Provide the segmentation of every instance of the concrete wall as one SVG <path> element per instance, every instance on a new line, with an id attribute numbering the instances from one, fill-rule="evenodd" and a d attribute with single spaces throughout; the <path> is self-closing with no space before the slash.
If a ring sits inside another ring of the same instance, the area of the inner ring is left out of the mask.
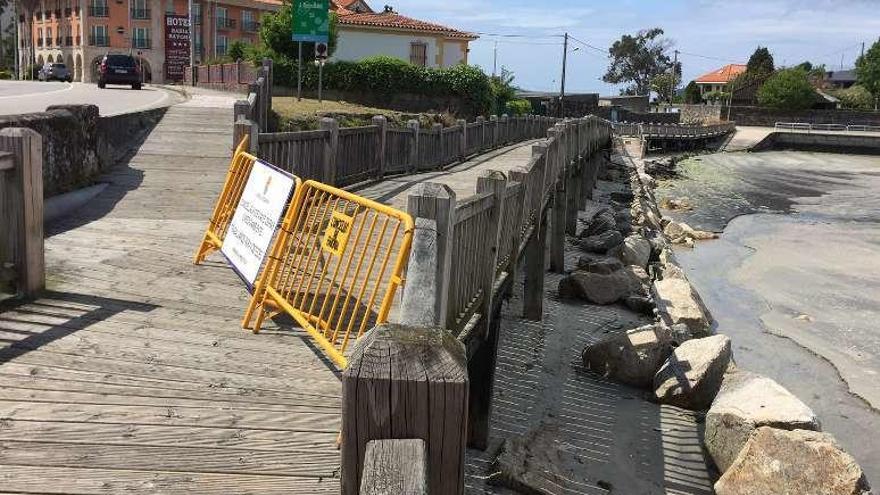
<path id="1" fill-rule="evenodd" d="M 795 132 L 773 132 L 751 149 L 755 151 L 788 150 L 838 153 L 843 154 L 857 154 L 880 155 L 880 136 L 811 133 Z"/>
<path id="2" fill-rule="evenodd" d="M 133 149 L 137 148 L 164 113 L 165 109 L 158 109 L 110 117 L 99 117 L 98 108 L 93 105 L 50 106 L 45 112 L 0 117 L 0 128 L 11 127 L 25 127 L 37 131 L 43 138 L 43 164 L 44 196 L 48 197 L 67 192 L 92 184 L 99 174 L 106 170 Z"/>
<path id="3" fill-rule="evenodd" d="M 436 37 L 428 35 L 401 34 L 356 30 L 339 26 L 337 49 L 333 56 L 334 60 L 357 61 L 373 56 L 384 55 L 410 62 L 411 43 L 424 43 L 427 47 L 427 67 L 450 66 L 460 63 L 465 60 L 466 53 L 462 51 L 461 43 L 444 41 L 442 37 Z"/>
<path id="4" fill-rule="evenodd" d="M 730 108 L 730 120 L 735 121 L 738 125 L 755 126 L 773 126 L 777 122 L 797 122 L 823 124 L 827 123 L 840 124 L 875 125 L 880 127 L 880 112 L 870 112 L 847 110 L 815 110 L 793 111 L 782 111 L 759 107 L 741 107 L 735 106 Z M 727 108 L 723 107 L 721 115 L 727 118 Z"/>
<path id="5" fill-rule="evenodd" d="M 618 107 L 601 106 L 591 110 L 589 113 L 614 122 L 647 123 L 671 124 L 680 122 L 680 113 L 641 113 L 630 111 L 626 109 Z"/>

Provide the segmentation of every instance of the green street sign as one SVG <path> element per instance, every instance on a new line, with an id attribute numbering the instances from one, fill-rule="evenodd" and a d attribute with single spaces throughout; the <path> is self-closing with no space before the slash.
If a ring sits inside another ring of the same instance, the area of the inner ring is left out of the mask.
<path id="1" fill-rule="evenodd" d="M 329 42 L 329 0 L 293 0 L 293 6 L 292 41 L 323 43 Z"/>

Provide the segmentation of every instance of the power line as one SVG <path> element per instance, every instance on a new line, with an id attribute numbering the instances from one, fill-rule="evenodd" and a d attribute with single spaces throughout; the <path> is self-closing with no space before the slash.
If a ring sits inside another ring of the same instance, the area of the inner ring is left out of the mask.
<path id="1" fill-rule="evenodd" d="M 710 60 L 724 62 L 734 64 L 740 64 L 741 62 L 734 61 L 722 58 L 692 53 L 689 52 L 679 51 L 679 54 L 689 56 Z"/>
<path id="2" fill-rule="evenodd" d="M 572 36 L 569 36 L 570 39 L 588 48 L 607 55 L 607 51 L 608 50 L 597 47 L 579 39 Z"/>

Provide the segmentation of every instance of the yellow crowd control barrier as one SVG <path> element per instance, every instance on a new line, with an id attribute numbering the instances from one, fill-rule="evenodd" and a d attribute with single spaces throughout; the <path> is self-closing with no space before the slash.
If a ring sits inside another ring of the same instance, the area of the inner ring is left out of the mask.
<path id="1" fill-rule="evenodd" d="M 248 136 L 244 136 L 235 151 L 226 176 L 223 188 L 213 211 L 201 243 L 194 257 L 194 264 L 198 265 L 204 261 L 209 254 L 222 248 L 228 229 L 240 201 L 254 164 L 258 160 L 255 156 L 246 152 L 249 140 Z M 299 178 L 295 177 L 295 187 L 298 187 L 301 182 Z"/>
<path id="2" fill-rule="evenodd" d="M 269 256 L 263 276 L 257 284 L 242 324 L 248 329 L 255 314 L 254 332 L 258 332 L 268 312 L 285 312 L 308 332 L 328 356 L 341 368 L 347 367 L 346 349 L 350 342 L 378 323 L 387 322 L 397 289 L 403 284 L 403 274 L 410 252 L 414 227 L 412 218 L 406 213 L 315 181 L 306 181 L 297 190 Z"/>
<path id="3" fill-rule="evenodd" d="M 245 135 L 235 151 L 227 173 L 223 188 L 216 204 L 203 238 L 194 258 L 194 264 L 201 264 L 210 253 L 221 249 L 229 226 L 242 195 L 256 157 L 244 151 L 248 145 L 249 137 Z"/>

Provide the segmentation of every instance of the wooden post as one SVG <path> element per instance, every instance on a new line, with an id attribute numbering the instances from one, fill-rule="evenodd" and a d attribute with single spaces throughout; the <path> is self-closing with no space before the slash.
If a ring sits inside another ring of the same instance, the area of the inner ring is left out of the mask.
<path id="1" fill-rule="evenodd" d="M 467 121 L 463 119 L 458 119 L 457 124 L 461 129 L 461 135 L 459 153 L 459 158 L 463 160 L 467 155 L 467 146 L 468 148 L 467 140 L 468 136 L 467 129 Z"/>
<path id="2" fill-rule="evenodd" d="M 43 169 L 42 136 L 33 130 L 22 128 L 5 128 L 0 131 L 0 155 L 6 154 L 0 166 L 0 214 L 0 232 L 4 233 L 0 244 L 0 276 L 10 268 L 6 263 L 11 263 L 18 293 L 26 297 L 32 297 L 45 288 L 44 234 L 43 217 Z"/>
<path id="3" fill-rule="evenodd" d="M 497 357 L 497 348 L 500 326 L 500 307 L 495 299 L 493 291 L 496 278 L 495 274 L 504 221 L 501 216 L 505 210 L 504 205 L 507 183 L 505 175 L 499 171 L 487 170 L 477 179 L 476 194 L 491 193 L 493 197 L 493 205 L 490 211 L 488 225 L 495 226 L 495 232 L 486 232 L 486 241 L 490 243 L 485 260 L 474 260 L 489 267 L 489 271 L 482 285 L 483 300 L 480 305 L 482 336 L 476 337 L 482 342 L 468 364 L 470 382 L 468 446 L 484 450 L 488 446 L 494 379 Z"/>
<path id="4" fill-rule="evenodd" d="M 342 407 L 342 495 L 357 495 L 364 467 L 366 446 L 370 441 L 389 439 L 422 439 L 427 445 L 429 494 L 459 495 L 464 493 L 464 465 L 466 446 L 468 403 L 468 382 L 465 351 L 461 343 L 443 328 L 423 328 L 391 324 L 375 327 L 358 340 L 342 379 L 343 396 Z"/>
<path id="5" fill-rule="evenodd" d="M 512 293 L 516 285 L 515 281 L 519 273 L 519 251 L 514 251 L 511 258 L 509 270 L 510 283 L 508 285 L 506 295 L 509 297 Z M 528 170 L 523 167 L 515 167 L 508 171 L 508 178 L 510 181 L 520 183 L 522 188 L 526 187 L 525 182 L 528 175 Z M 524 203 L 523 208 L 527 203 L 527 199 L 524 193 L 521 199 Z M 506 205 L 506 207 L 510 207 L 510 205 Z M 515 248 L 518 249 L 519 245 Z"/>
<path id="6" fill-rule="evenodd" d="M 387 120 L 385 116 L 377 115 L 372 118 L 373 125 L 378 126 L 378 132 L 376 153 L 377 177 L 379 179 L 383 178 L 385 174 L 386 166 L 387 130 Z"/>
<path id="7" fill-rule="evenodd" d="M 539 217 L 533 232 L 526 245 L 523 258 L 524 268 L 524 285 L 523 318 L 533 321 L 541 321 L 543 317 L 543 311 L 546 240 L 547 232 L 546 210 L 539 212 Z"/>
<path id="8" fill-rule="evenodd" d="M 320 129 L 328 131 L 329 135 L 324 142 L 324 155 L 322 176 L 325 183 L 329 185 L 335 185 L 336 175 L 336 162 L 338 143 L 339 123 L 334 119 L 325 117 L 320 120 Z"/>
<path id="9" fill-rule="evenodd" d="M 566 156 L 565 143 L 561 123 L 548 130 L 548 138 L 555 140 L 554 151 L 547 154 L 548 170 L 553 163 L 552 173 L 549 177 L 552 195 L 552 210 L 550 240 L 550 269 L 555 273 L 564 273 L 564 254 L 566 211 L 567 200 L 565 187 L 565 178 L 566 170 L 564 164 L 564 157 Z"/>
<path id="10" fill-rule="evenodd" d="M 263 65 L 265 77 L 266 95 L 266 109 L 267 113 L 272 110 L 272 102 L 274 91 L 274 71 L 273 60 L 270 58 L 263 58 Z"/>
<path id="11" fill-rule="evenodd" d="M 490 115 L 490 122 L 494 124 L 492 130 L 492 148 L 499 147 L 499 123 L 497 115 Z"/>
<path id="12" fill-rule="evenodd" d="M 486 138 L 486 129 L 485 118 L 481 116 L 476 117 L 476 122 L 480 127 L 480 133 L 479 131 L 480 138 L 480 142 L 477 148 L 478 153 L 483 151 L 485 146 Z"/>
<path id="13" fill-rule="evenodd" d="M 444 142 L 443 125 L 438 123 L 432 126 L 432 134 L 436 135 L 436 141 L 438 144 L 437 148 L 435 151 L 434 160 L 437 164 L 436 168 L 441 169 L 447 164 L 443 161 L 445 150 L 444 146 Z"/>
<path id="14" fill-rule="evenodd" d="M 362 480 L 360 486 L 360 495 L 428 495 L 427 447 L 425 441 L 418 439 L 408 439 L 406 440 L 372 440 L 367 443 L 364 462 Z"/>
<path id="15" fill-rule="evenodd" d="M 408 195 L 407 211 L 417 222 L 417 228 L 410 259 L 407 283 L 404 292 L 401 310 L 401 321 L 405 323 L 418 323 L 423 326 L 429 321 L 438 327 L 448 328 L 449 308 L 449 288 L 451 280 L 452 248 L 455 220 L 456 194 L 452 189 L 443 184 L 425 182 L 417 185 Z M 430 269 L 430 261 L 433 257 L 434 261 L 434 271 L 421 278 L 423 282 L 413 281 L 413 275 Z M 422 224 L 422 232 L 419 231 L 419 218 L 433 220 L 436 226 L 433 235 L 427 230 L 430 226 Z"/>
<path id="16" fill-rule="evenodd" d="M 419 150 L 420 146 L 419 142 L 420 136 L 420 122 L 414 119 L 407 122 L 407 126 L 412 132 L 412 137 L 410 140 L 410 173 L 419 169 Z"/>

